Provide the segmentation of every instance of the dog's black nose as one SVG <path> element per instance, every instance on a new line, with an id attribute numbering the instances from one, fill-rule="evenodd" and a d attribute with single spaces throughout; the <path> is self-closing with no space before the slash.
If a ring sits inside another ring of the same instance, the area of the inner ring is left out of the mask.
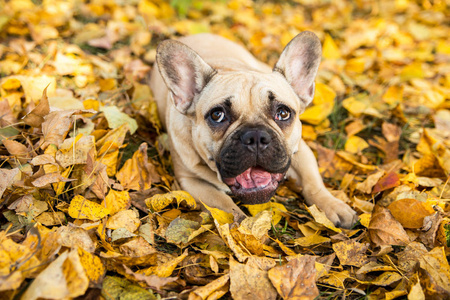
<path id="1" fill-rule="evenodd" d="M 262 151 L 266 149 L 271 142 L 272 139 L 270 135 L 267 131 L 263 130 L 255 129 L 250 129 L 242 134 L 240 138 L 243 145 L 245 145 L 250 152 Z"/>

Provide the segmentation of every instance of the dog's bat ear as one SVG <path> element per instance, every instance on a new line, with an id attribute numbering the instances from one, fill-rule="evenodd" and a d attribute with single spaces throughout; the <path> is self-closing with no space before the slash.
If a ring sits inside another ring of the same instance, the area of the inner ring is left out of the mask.
<path id="1" fill-rule="evenodd" d="M 156 61 L 161 75 L 171 93 L 176 108 L 182 113 L 185 114 L 193 102 L 194 98 L 205 86 L 216 71 L 210 66 L 194 51 L 183 43 L 173 40 L 165 40 L 158 46 L 157 50 Z"/>
<path id="2" fill-rule="evenodd" d="M 307 106 L 313 99 L 315 86 L 314 81 L 317 73 L 321 58 L 321 44 L 319 38 L 313 33 L 308 31 L 304 31 L 292 39 L 283 51 L 273 70 L 274 72 L 278 72 L 285 76 L 285 77 L 301 100 Z"/>

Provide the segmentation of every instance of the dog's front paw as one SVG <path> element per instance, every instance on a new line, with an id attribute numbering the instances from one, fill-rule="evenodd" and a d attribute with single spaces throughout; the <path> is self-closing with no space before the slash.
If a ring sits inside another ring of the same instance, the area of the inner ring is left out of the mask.
<path id="1" fill-rule="evenodd" d="M 357 219 L 357 214 L 352 208 L 342 201 L 329 194 L 330 195 L 322 195 L 314 199 L 313 203 L 325 213 L 329 220 L 333 222 L 335 226 L 345 228 L 350 228 L 356 223 Z"/>

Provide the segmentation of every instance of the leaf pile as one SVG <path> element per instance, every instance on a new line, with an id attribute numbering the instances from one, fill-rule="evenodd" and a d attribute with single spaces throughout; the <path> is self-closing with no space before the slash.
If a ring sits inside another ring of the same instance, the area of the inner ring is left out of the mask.
<path id="1" fill-rule="evenodd" d="M 237 299 L 295 299 L 333 298 L 404 299 L 450 299 L 450 183 L 450 37 L 448 1 L 254 1 L 171 1 L 153 0 L 131 1 L 62 1 L 0 0 L 0 251 L 0 294 L 2 299 L 101 297 L 108 299 L 217 299 L 221 297 Z M 216 33 L 243 44 L 259 59 L 273 65 L 285 45 L 302 30 L 313 30 L 323 41 L 323 60 L 319 71 L 314 101 L 302 116 L 304 138 L 315 151 L 324 180 L 335 195 L 353 207 L 361 217 L 352 230 L 337 229 L 316 206 L 304 207 L 299 189 L 287 180 L 270 203 L 245 207 L 251 217 L 235 225 L 231 215 L 210 207 L 210 214 L 200 211 L 192 196 L 180 190 L 173 176 L 166 135 L 162 130 L 148 82 L 158 43 L 166 38 L 205 32 Z"/>

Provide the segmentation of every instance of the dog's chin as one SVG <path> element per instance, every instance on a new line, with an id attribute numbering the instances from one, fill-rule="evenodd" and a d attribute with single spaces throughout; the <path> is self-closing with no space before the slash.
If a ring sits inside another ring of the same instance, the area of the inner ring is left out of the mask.
<path id="1" fill-rule="evenodd" d="M 224 178 L 223 180 L 229 187 L 234 196 L 236 196 L 243 204 L 260 204 L 268 202 L 275 192 L 279 184 L 284 178 L 284 173 L 270 173 L 259 167 L 251 167 L 239 175 L 233 178 Z"/>

